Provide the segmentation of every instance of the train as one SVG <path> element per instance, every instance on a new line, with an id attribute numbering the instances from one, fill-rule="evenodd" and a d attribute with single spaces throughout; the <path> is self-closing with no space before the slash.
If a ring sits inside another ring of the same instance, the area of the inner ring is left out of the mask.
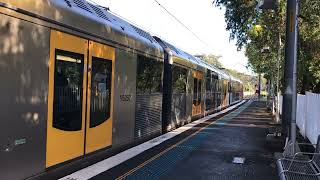
<path id="1" fill-rule="evenodd" d="M 106 8 L 83 0 L 0 0 L 0 78 L 1 82 L 0 95 L 0 122 L 0 179 L 21 179 L 43 177 L 50 175 L 58 177 L 87 166 L 136 145 L 232 105 L 243 99 L 243 86 L 242 82 L 198 58 L 187 53 L 166 41 L 119 17 Z"/>

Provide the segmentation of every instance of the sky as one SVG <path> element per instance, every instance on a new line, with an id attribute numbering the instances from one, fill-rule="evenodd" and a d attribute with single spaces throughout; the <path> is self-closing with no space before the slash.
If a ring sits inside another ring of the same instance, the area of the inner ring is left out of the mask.
<path id="1" fill-rule="evenodd" d="M 212 0 L 90 0 L 102 6 L 109 7 L 111 11 L 151 33 L 152 35 L 156 35 L 171 43 L 181 49 L 193 55 L 200 54 L 212 54 L 221 56 L 220 61 L 226 68 L 233 69 L 243 73 L 252 74 L 250 70 L 246 69 L 247 59 L 244 54 L 244 50 L 238 51 L 234 41 L 229 41 L 229 32 L 225 30 L 226 25 L 224 17 L 224 11 L 212 5 Z M 157 1 L 176 17 L 184 24 L 195 34 L 199 37 L 199 39 L 179 23 L 155 2 Z"/>

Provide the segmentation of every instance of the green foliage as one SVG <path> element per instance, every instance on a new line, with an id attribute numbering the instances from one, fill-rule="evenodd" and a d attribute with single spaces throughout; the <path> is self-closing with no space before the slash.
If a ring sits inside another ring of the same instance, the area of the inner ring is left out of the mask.
<path id="1" fill-rule="evenodd" d="M 301 17 L 299 20 L 299 27 L 300 25 L 299 34 L 299 46 L 300 50 L 299 53 L 298 74 L 299 78 L 298 79 L 298 90 L 303 92 L 306 91 L 320 92 L 320 1 L 316 0 L 303 0 L 301 6 Z"/>
<path id="2" fill-rule="evenodd" d="M 215 6 L 220 7 L 220 8 L 225 7 L 225 16 L 226 22 L 227 24 L 226 29 L 230 31 L 230 39 L 236 39 L 237 43 L 237 47 L 238 46 L 240 50 L 247 42 L 249 40 L 247 34 L 250 31 L 257 20 L 257 16 L 256 15 L 257 13 L 255 8 L 256 4 L 255 0 L 214 0 L 213 3 Z"/>
<path id="3" fill-rule="evenodd" d="M 223 66 L 220 62 L 219 60 L 221 57 L 222 56 L 218 56 L 211 54 L 207 55 L 201 54 L 203 55 L 195 55 L 195 57 L 197 57 L 205 61 L 210 64 L 214 65 L 214 66 L 219 68 L 223 68 Z"/>
<path id="4" fill-rule="evenodd" d="M 244 91 L 248 91 L 253 92 L 255 91 L 255 85 L 259 84 L 258 83 L 258 78 L 255 76 L 253 76 L 238 72 L 235 70 L 229 69 L 225 69 L 223 66 L 220 62 L 219 60 L 220 56 L 212 55 L 214 54 L 211 54 L 207 55 L 195 55 L 195 56 L 200 58 L 205 61 L 211 64 L 220 69 L 224 69 L 227 73 L 236 78 L 242 81 L 244 85 Z"/>
<path id="5" fill-rule="evenodd" d="M 254 93 L 256 89 L 255 87 L 258 83 L 258 77 L 249 75 L 242 73 L 238 72 L 235 70 L 230 69 L 226 69 L 227 73 L 236 78 L 242 81 L 243 83 L 244 88 L 244 92 L 250 92 Z"/>
<path id="6" fill-rule="evenodd" d="M 214 0 L 213 3 L 216 7 L 225 8 L 225 18 L 227 25 L 226 29 L 230 31 L 230 38 L 236 40 L 239 49 L 246 47 L 246 55 L 249 61 L 248 65 L 255 73 L 263 73 L 267 79 L 273 79 L 276 77 L 277 65 L 277 54 L 279 47 L 281 51 L 280 74 L 281 76 L 283 73 L 284 55 L 284 46 L 278 46 L 279 33 L 282 42 L 285 42 L 285 26 L 286 4 L 284 0 L 280 0 L 280 7 L 276 10 L 269 10 L 257 11 L 255 0 Z M 298 58 L 299 62 L 298 67 L 298 92 L 303 93 L 306 91 L 320 92 L 320 0 L 302 0 L 299 22 L 299 43 Z M 265 47 L 269 47 L 271 53 L 262 53 L 261 50 Z"/>

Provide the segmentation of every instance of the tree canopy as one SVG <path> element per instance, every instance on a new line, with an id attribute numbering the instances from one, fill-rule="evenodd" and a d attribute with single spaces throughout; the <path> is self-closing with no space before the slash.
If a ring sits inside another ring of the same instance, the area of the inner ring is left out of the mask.
<path id="1" fill-rule="evenodd" d="M 248 64 L 255 73 L 263 73 L 267 79 L 271 79 L 275 77 L 277 66 L 276 68 L 278 45 L 278 35 L 280 35 L 281 41 L 285 43 L 285 28 L 286 2 L 283 0 L 280 1 L 279 9 L 275 10 L 258 10 L 256 7 L 257 4 L 255 0 L 214 0 L 213 3 L 215 6 L 225 10 L 226 29 L 230 32 L 230 39 L 236 40 L 238 48 L 239 49 L 245 48 L 245 52 L 248 59 Z M 298 50 L 298 92 L 303 93 L 306 91 L 320 92 L 320 0 L 301 0 L 300 3 L 299 27 Z M 280 46 L 281 54 L 281 60 L 280 64 L 281 72 L 283 72 L 284 56 L 284 45 Z M 270 52 L 266 54 L 260 51 L 266 47 L 268 47 Z"/>
<path id="2" fill-rule="evenodd" d="M 203 54 L 201 55 L 194 55 L 197 57 L 205 61 L 210 64 L 211 64 L 220 69 L 224 69 L 222 70 L 234 77 L 237 78 L 243 82 L 244 86 L 244 91 L 248 91 L 253 92 L 255 91 L 255 85 L 259 84 L 258 83 L 258 77 L 249 75 L 242 73 L 239 72 L 235 70 L 229 69 L 224 68 L 224 67 L 219 60 L 222 57 L 211 54 L 207 55 Z"/>
<path id="3" fill-rule="evenodd" d="M 207 55 L 204 54 L 200 55 L 195 55 L 195 57 L 197 57 L 207 62 L 208 63 L 213 65 L 219 68 L 223 68 L 223 66 L 219 60 L 221 57 L 222 56 L 218 56 L 211 54 Z"/>

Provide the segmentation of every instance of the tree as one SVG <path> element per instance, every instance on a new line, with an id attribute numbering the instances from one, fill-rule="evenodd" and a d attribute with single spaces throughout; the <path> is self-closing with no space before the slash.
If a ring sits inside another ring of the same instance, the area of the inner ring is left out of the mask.
<path id="1" fill-rule="evenodd" d="M 216 7 L 225 8 L 225 18 L 227 25 L 226 29 L 230 31 L 230 38 L 236 40 L 237 42 L 238 49 L 245 47 L 249 65 L 256 73 L 264 73 L 266 78 L 271 79 L 273 78 L 277 68 L 275 67 L 276 63 L 278 47 L 277 45 L 278 33 L 280 33 L 282 42 L 285 42 L 285 15 L 286 5 L 284 0 L 280 1 L 279 11 L 268 10 L 264 11 L 257 11 L 255 0 L 214 0 L 213 3 Z M 298 92 L 303 93 L 306 91 L 320 92 L 320 0 L 302 0 L 301 4 L 299 40 L 298 65 Z M 270 53 L 266 54 L 261 53 L 261 49 L 267 46 L 270 48 Z M 282 57 L 280 65 L 283 69 L 284 54 L 282 45 Z"/>
<path id="2" fill-rule="evenodd" d="M 238 49 L 241 49 L 248 41 L 248 32 L 250 31 L 257 20 L 258 16 L 257 17 L 257 12 L 255 9 L 256 5 L 255 0 L 214 0 L 213 3 L 215 6 L 220 7 L 220 8 L 225 7 L 225 17 L 227 25 L 226 28 L 230 33 L 230 39 L 234 40 L 235 38 L 237 42 Z"/>
<path id="3" fill-rule="evenodd" d="M 300 52 L 299 50 L 298 73 L 298 89 L 300 92 L 311 91 L 320 93 L 320 1 L 316 0 L 305 0 L 301 2 L 301 13 L 299 23 L 300 28 L 299 31 L 299 44 Z"/>
<path id="4" fill-rule="evenodd" d="M 203 55 L 195 55 L 195 57 L 197 57 L 207 62 L 208 63 L 213 65 L 218 68 L 223 68 L 223 66 L 220 62 L 219 60 L 221 57 L 222 56 L 218 56 L 211 54 L 207 55 L 201 54 Z"/>
<path id="5" fill-rule="evenodd" d="M 235 70 L 227 69 L 223 67 L 219 60 L 222 57 L 211 54 L 207 55 L 203 54 L 201 55 L 195 55 L 195 57 L 197 57 L 216 67 L 220 69 L 224 69 L 225 72 L 236 78 L 237 78 L 243 82 L 244 87 L 244 91 L 249 91 L 254 92 L 255 85 L 258 84 L 258 78 L 254 76 L 247 75 L 243 73 L 238 72 Z"/>
<path id="6" fill-rule="evenodd" d="M 230 75 L 242 81 L 244 87 L 244 91 L 247 92 L 253 92 L 251 93 L 255 92 L 256 88 L 255 90 L 255 85 L 259 84 L 258 83 L 258 78 L 257 76 L 253 76 L 238 72 L 235 70 L 230 69 L 226 69 L 226 72 Z"/>

